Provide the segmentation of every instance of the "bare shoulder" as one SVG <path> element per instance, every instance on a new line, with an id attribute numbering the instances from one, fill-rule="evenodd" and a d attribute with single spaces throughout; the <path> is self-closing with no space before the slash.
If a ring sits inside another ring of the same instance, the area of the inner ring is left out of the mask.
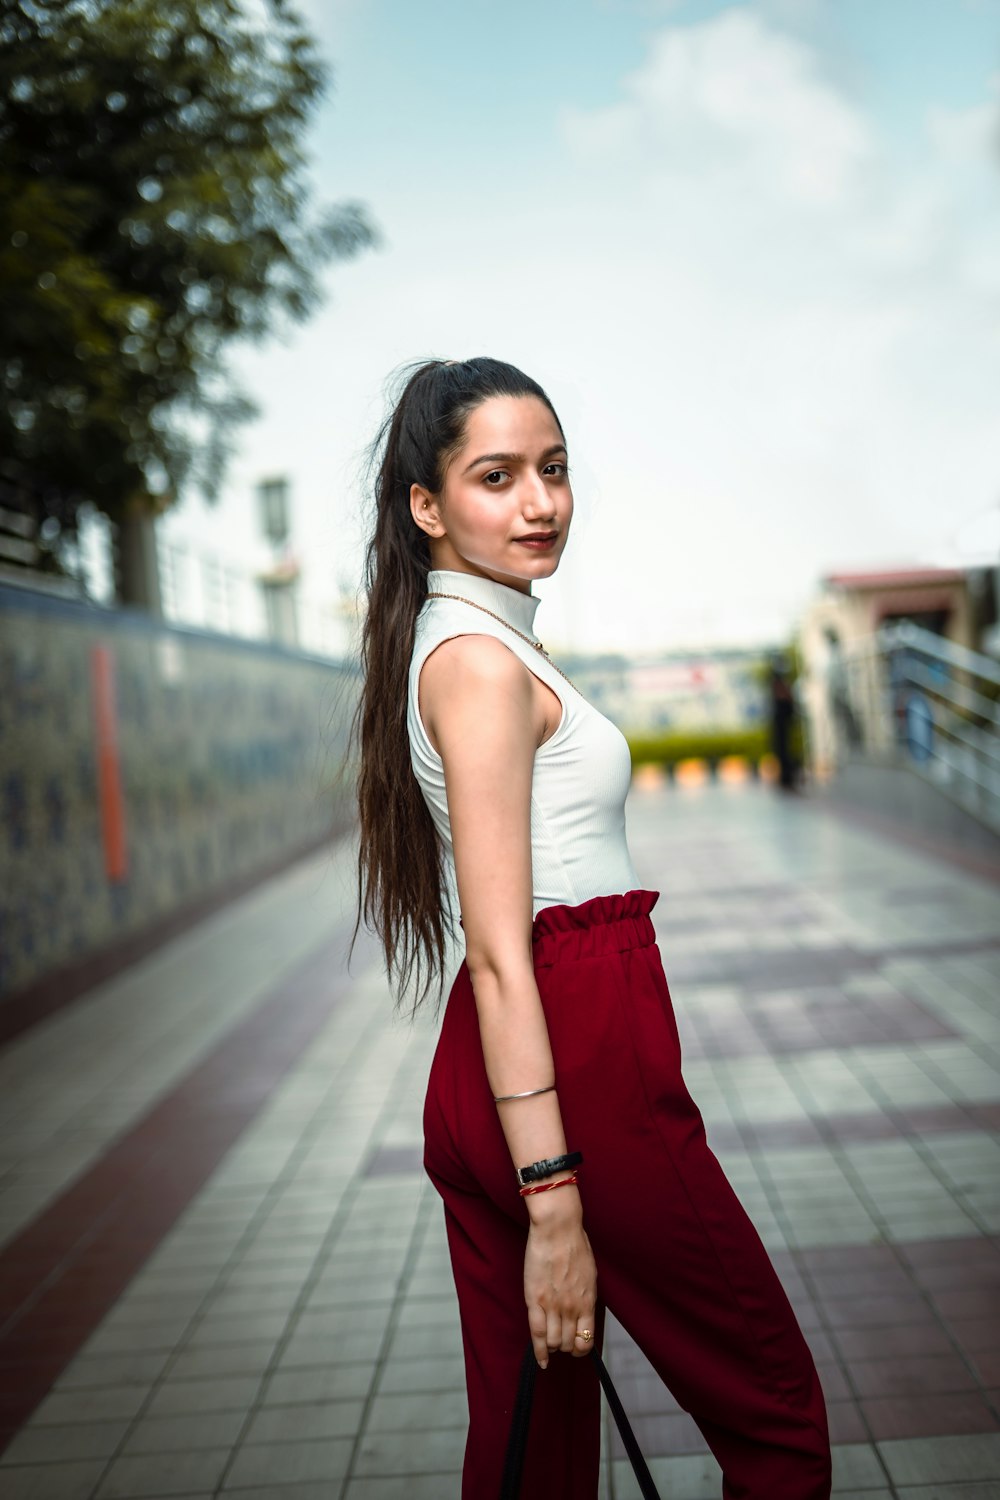
<path id="1" fill-rule="evenodd" d="M 467 633 L 447 638 L 429 652 L 420 675 L 430 684 L 438 683 L 448 689 L 453 683 L 457 674 L 462 679 L 463 691 L 480 685 L 484 691 L 530 682 L 530 673 L 515 652 L 494 636 L 486 634 Z"/>
<path id="2" fill-rule="evenodd" d="M 421 670 L 418 691 L 419 705 L 432 745 L 440 753 L 450 725 L 460 737 L 474 724 L 488 723 L 495 731 L 505 724 L 511 733 L 537 745 L 538 735 L 531 673 L 513 650 L 491 635 L 470 633 L 447 638 L 429 653 Z"/>

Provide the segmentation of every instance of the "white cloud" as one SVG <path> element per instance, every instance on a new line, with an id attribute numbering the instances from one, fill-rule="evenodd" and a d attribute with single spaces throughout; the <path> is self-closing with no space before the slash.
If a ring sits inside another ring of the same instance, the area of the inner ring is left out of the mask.
<path id="1" fill-rule="evenodd" d="M 945 157 L 960 165 L 991 157 L 996 165 L 1000 151 L 1000 122 L 998 118 L 998 104 L 1000 100 L 1000 71 L 990 78 L 990 99 L 965 109 L 947 109 L 932 104 L 927 111 L 928 134 L 932 143 L 941 157 Z"/>
<path id="2" fill-rule="evenodd" d="M 629 263 L 627 278 L 636 362 L 644 349 L 661 349 L 655 395 L 641 378 L 635 402 L 650 425 L 659 406 L 667 493 L 686 497 L 683 550 L 694 559 L 707 556 L 714 517 L 721 560 L 716 576 L 735 592 L 744 566 L 771 585 L 834 565 L 942 554 L 956 516 L 985 499 L 997 482 L 995 418 L 1000 362 L 995 334 L 1000 228 L 989 148 L 997 111 L 992 102 L 961 111 L 928 108 L 923 155 L 903 171 L 879 139 L 875 122 L 826 78 L 815 50 L 742 9 L 698 26 L 665 28 L 642 67 L 623 82 L 623 101 L 609 108 L 565 113 L 563 130 L 597 202 L 608 194 L 631 240 L 644 246 L 646 264 Z"/>
<path id="3" fill-rule="evenodd" d="M 563 124 L 567 140 L 579 159 L 621 165 L 626 158 L 659 176 L 695 179 L 703 186 L 736 173 L 740 193 L 789 193 L 807 204 L 835 204 L 851 191 L 872 152 L 868 127 L 856 108 L 823 79 L 816 53 L 797 38 L 777 31 L 752 11 L 739 8 L 700 26 L 670 27 L 654 38 L 644 65 L 624 80 L 622 102 L 591 112 L 574 106 L 564 111 Z"/>

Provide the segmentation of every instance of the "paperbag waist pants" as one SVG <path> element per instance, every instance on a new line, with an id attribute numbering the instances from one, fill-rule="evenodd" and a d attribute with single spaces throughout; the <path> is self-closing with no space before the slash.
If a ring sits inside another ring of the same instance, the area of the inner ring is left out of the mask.
<path id="1" fill-rule="evenodd" d="M 539 911 L 533 923 L 533 962 L 551 1043 L 567 1148 L 585 1154 L 579 1177 L 584 1222 L 598 1268 L 595 1344 L 602 1351 L 605 1309 L 610 1308 L 683 1408 L 692 1415 L 723 1470 L 723 1500 L 829 1500 L 831 1461 L 825 1402 L 812 1355 L 762 1241 L 706 1140 L 702 1117 L 682 1078 L 678 1031 L 650 913 L 660 893 L 638 889 Z M 486 1073 L 474 994 L 464 960 L 450 991 L 429 1078 L 424 1110 L 425 1168 L 443 1200 L 448 1241 L 460 1309 L 469 1411 L 462 1500 L 491 1500 L 498 1495 L 520 1365 L 529 1336 L 522 1274 L 529 1219 Z M 537 1376 L 522 1484 L 522 1500 L 597 1500 L 600 1456 L 600 1388 L 593 1362 L 555 1351 Z"/>

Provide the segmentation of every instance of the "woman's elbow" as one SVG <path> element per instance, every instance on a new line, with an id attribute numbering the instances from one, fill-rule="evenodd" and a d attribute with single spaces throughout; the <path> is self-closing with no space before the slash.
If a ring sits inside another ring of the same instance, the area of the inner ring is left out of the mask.
<path id="1" fill-rule="evenodd" d="M 535 982 L 530 942 L 513 950 L 509 946 L 499 950 L 495 945 L 470 943 L 467 947 L 466 962 L 473 988 L 478 998 L 496 997 L 501 998 L 523 992 L 525 985 Z"/>

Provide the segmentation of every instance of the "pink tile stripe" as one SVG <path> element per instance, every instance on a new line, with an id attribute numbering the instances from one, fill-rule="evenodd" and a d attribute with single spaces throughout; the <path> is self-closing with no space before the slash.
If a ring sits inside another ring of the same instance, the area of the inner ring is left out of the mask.
<path id="1" fill-rule="evenodd" d="M 220 1040 L 210 1053 L 0 1252 L 0 1453 L 42 1399 L 274 1091 L 321 1029 L 349 985 L 374 957 L 374 941 L 361 931 L 349 976 L 345 966 L 351 926 L 343 924 L 331 939 Z"/>

